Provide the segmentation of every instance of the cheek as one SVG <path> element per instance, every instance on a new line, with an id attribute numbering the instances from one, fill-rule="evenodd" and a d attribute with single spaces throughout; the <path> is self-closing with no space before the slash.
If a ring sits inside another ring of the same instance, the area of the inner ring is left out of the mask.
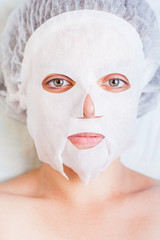
<path id="1" fill-rule="evenodd" d="M 107 130 L 113 133 L 113 135 L 116 134 L 116 131 L 121 134 L 125 134 L 125 131 L 130 131 L 133 125 L 133 129 L 134 127 L 137 116 L 138 104 L 138 99 L 136 95 L 131 94 L 131 91 L 126 92 L 117 94 L 113 94 L 109 97 L 106 100 L 104 106 L 104 115 L 106 127 Z"/>
<path id="2" fill-rule="evenodd" d="M 129 99 L 126 99 L 125 103 L 124 101 L 115 102 L 112 102 L 112 106 L 108 108 L 106 105 L 106 107 L 104 116 L 108 125 L 108 126 L 112 126 L 112 128 L 115 132 L 117 128 L 117 130 L 122 132 L 130 126 L 132 126 L 135 121 L 137 114 L 137 104 Z"/>
<path id="3" fill-rule="evenodd" d="M 106 107 L 104 119 L 103 124 L 103 126 L 102 126 L 105 131 L 106 141 L 109 146 L 110 152 L 110 156 L 112 160 L 119 156 L 127 149 L 133 144 L 135 137 L 136 120 L 137 112 L 137 104 L 130 99 L 126 98 L 127 99 L 119 99 L 119 101 L 113 102 L 112 103 L 112 108 L 108 108 Z"/>
<path id="4" fill-rule="evenodd" d="M 49 128 L 62 127 L 60 128 L 66 127 L 67 122 L 70 117 L 70 113 L 72 109 L 72 102 L 69 98 L 65 97 L 65 95 L 57 93 L 59 94 L 50 93 L 42 89 L 38 89 L 35 92 L 35 88 L 31 87 L 33 88 L 28 88 L 26 96 L 27 112 L 28 125 L 30 125 L 33 129 L 33 125 L 35 129 L 39 127 L 40 126 L 44 126 L 49 129 Z"/>
<path id="5" fill-rule="evenodd" d="M 116 120 L 119 121 L 125 117 L 132 115 L 132 116 L 136 115 L 136 113 L 138 105 L 139 94 L 137 94 L 137 92 L 131 85 L 131 88 L 122 92 L 116 93 L 110 93 L 104 90 L 100 92 L 99 97 L 97 97 L 97 99 L 99 102 L 99 106 L 101 106 L 103 107 L 104 115 L 107 117 L 111 117 L 111 118 Z"/>

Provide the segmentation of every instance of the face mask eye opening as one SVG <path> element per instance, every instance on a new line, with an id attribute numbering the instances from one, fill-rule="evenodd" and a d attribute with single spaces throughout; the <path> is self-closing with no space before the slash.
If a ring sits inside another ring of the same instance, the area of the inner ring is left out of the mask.
<path id="1" fill-rule="evenodd" d="M 131 87 L 128 79 L 124 75 L 117 73 L 113 73 L 108 75 L 107 75 L 103 77 L 97 82 L 100 87 L 105 90 L 113 93 L 117 93 L 125 91 Z"/>
<path id="2" fill-rule="evenodd" d="M 65 92 L 72 88 L 76 83 L 70 78 L 64 75 L 58 74 L 49 74 L 49 76 L 48 74 L 42 82 L 42 85 L 43 89 L 49 92 L 54 93 L 60 93 Z"/>

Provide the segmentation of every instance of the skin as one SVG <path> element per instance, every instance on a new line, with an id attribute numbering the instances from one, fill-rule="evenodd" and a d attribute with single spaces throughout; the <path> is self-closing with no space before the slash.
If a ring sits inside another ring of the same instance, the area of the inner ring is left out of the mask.
<path id="1" fill-rule="evenodd" d="M 65 166 L 64 169 L 70 180 L 70 182 L 58 172 L 45 163 L 39 168 L 8 181 L 0 185 L 0 207 L 1 211 L 0 218 L 0 239 L 5 240 L 15 239 L 32 240 L 36 239 L 43 240 L 41 239 L 70 240 L 75 239 L 79 240 L 90 239 L 94 240 L 99 239 L 119 240 L 123 239 L 136 240 L 151 240 L 149 239 L 160 240 L 160 234 L 159 226 L 160 216 L 160 194 L 159 181 L 147 177 L 128 169 L 121 164 L 119 157 L 108 167 L 106 171 L 102 172 L 96 180 L 91 180 L 87 186 L 83 185 L 77 174 L 71 169 Z M 83 105 L 84 117 L 89 118 L 94 117 L 94 103 L 88 94 Z"/>

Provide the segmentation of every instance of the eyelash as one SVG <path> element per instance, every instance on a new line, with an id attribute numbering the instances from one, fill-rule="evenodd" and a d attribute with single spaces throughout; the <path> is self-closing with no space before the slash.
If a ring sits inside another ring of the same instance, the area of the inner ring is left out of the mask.
<path id="1" fill-rule="evenodd" d="M 128 83 L 121 79 L 117 78 L 114 78 L 110 79 L 103 83 L 106 83 L 114 80 L 118 80 L 119 82 L 120 84 L 120 82 L 124 84 L 128 85 Z M 109 86 L 115 88 L 120 88 L 124 86 L 112 86 L 108 84 L 102 84 L 105 86 Z"/>
<path id="2" fill-rule="evenodd" d="M 110 74 L 105 76 L 98 80 L 97 83 L 100 87 L 106 91 L 112 92 L 113 93 L 117 93 L 122 92 L 130 88 L 131 87 L 129 82 L 127 78 L 124 75 L 116 73 L 112 73 Z M 57 93 L 61 93 L 67 91 L 73 87 L 76 83 L 75 81 L 74 81 L 70 78 L 64 75 L 59 76 L 59 74 L 50 74 L 43 80 L 42 85 L 45 90 L 49 92 Z M 57 79 L 57 83 L 56 85 L 56 81 Z M 122 84 L 123 82 L 123 86 Z"/>
<path id="3" fill-rule="evenodd" d="M 64 79 L 60 78 L 57 78 L 53 79 L 47 82 L 47 83 L 45 84 L 50 85 L 53 89 L 55 85 L 55 89 L 56 88 L 67 86 L 72 84 L 71 83 Z M 53 83 L 54 86 L 52 86 L 49 84 L 52 82 L 56 81 L 57 80 L 61 80 L 64 82 L 62 83 L 66 82 L 69 83 L 64 85 L 63 83 L 63 86 L 60 86 L 58 87 Z"/>
<path id="4" fill-rule="evenodd" d="M 50 85 L 50 83 L 55 81 L 58 80 L 62 80 L 63 82 L 63 86 L 61 86 L 57 87 L 53 82 L 54 86 L 51 86 L 53 89 L 55 85 L 55 89 L 56 88 L 67 86 L 71 84 L 67 81 L 67 80 L 59 78 L 54 78 L 56 79 L 53 79 L 47 82 L 48 85 Z M 105 82 L 105 83 L 115 80 L 117 80 L 122 83 L 123 82 L 125 84 L 129 84 L 124 81 L 124 80 L 116 78 L 112 78 L 114 79 L 110 79 Z M 103 84 L 103 86 L 109 86 L 115 88 L 120 88 L 124 86 L 117 87 L 119 86 L 112 86 L 109 84 Z M 64 82 L 67 82 L 69 84 L 65 84 L 64 86 Z"/>

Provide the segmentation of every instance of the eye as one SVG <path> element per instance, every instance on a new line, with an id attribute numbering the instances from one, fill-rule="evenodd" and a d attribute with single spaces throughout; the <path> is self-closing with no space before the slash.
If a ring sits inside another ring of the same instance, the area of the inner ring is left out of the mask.
<path id="1" fill-rule="evenodd" d="M 124 91 L 130 88 L 130 84 L 128 80 L 125 76 L 121 74 L 113 73 L 101 78 L 98 82 L 98 85 L 105 90 L 112 92 L 115 92 L 116 93 Z"/>
<path id="2" fill-rule="evenodd" d="M 61 93 L 66 91 L 73 87 L 76 83 L 71 79 L 68 77 L 64 75 L 56 74 L 51 74 L 47 76 L 46 77 L 44 80 L 43 79 L 42 86 L 46 91 L 56 93 Z"/>
<path id="3" fill-rule="evenodd" d="M 70 85 L 70 82 L 69 84 L 66 80 L 58 78 L 57 78 L 52 80 L 51 80 L 47 83 L 52 87 L 60 87 L 68 85 Z"/>
<path id="4" fill-rule="evenodd" d="M 107 85 L 113 87 L 121 87 L 125 85 L 125 82 L 123 80 L 116 78 L 112 79 L 111 79 L 105 82 L 103 85 Z"/>

